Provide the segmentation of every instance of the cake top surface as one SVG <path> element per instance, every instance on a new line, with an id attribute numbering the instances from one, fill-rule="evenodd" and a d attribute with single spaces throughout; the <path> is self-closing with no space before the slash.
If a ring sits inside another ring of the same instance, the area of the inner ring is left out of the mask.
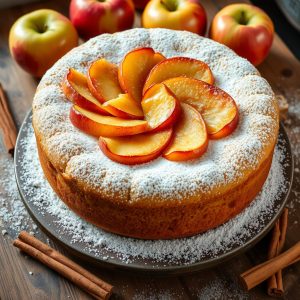
<path id="1" fill-rule="evenodd" d="M 273 146 L 277 137 L 278 123 L 277 104 L 271 88 L 267 82 L 248 61 L 238 56 L 230 49 L 213 41 L 188 32 L 176 31 L 164 29 L 132 29 L 121 33 L 101 35 L 72 50 L 55 64 L 42 78 L 33 101 L 33 124 L 42 146 L 50 158 L 53 165 L 67 176 L 83 183 L 92 190 L 101 191 L 105 196 L 124 201 L 137 201 L 184 200 L 187 196 L 203 192 L 208 193 L 214 189 L 238 182 L 257 168 Z M 171 162 L 160 157 L 148 163 L 134 166 L 123 165 L 112 161 L 99 150 L 97 139 L 89 136 L 74 127 L 69 120 L 69 110 L 72 104 L 67 100 L 62 91 L 61 83 L 70 67 L 85 73 L 90 63 L 102 57 L 115 64 L 119 64 L 126 53 L 139 47 L 151 47 L 166 57 L 183 56 L 201 60 L 209 65 L 215 78 L 215 85 L 226 91 L 235 101 L 239 110 L 239 125 L 231 135 L 220 140 L 210 141 L 207 152 L 199 159 L 185 162 Z"/>

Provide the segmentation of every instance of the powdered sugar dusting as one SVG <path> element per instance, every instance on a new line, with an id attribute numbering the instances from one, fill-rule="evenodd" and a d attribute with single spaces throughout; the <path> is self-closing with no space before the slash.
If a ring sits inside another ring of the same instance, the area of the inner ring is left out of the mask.
<path id="1" fill-rule="evenodd" d="M 231 300 L 237 300 L 235 299 L 244 300 L 249 299 L 249 293 L 241 289 L 238 284 L 231 282 L 233 281 L 227 282 L 226 280 L 222 279 L 215 279 L 199 290 L 196 295 L 197 299 L 210 300 L 220 300 L 225 299 L 224 297 L 226 294 L 226 299 Z"/>
<path id="2" fill-rule="evenodd" d="M 105 197 L 115 197 L 116 201 L 163 201 L 182 200 L 190 196 L 208 192 L 218 186 L 227 186 L 231 182 L 237 183 L 245 178 L 246 173 L 255 170 L 275 142 L 278 124 L 278 114 L 273 93 L 268 83 L 260 76 L 258 71 L 246 60 L 239 57 L 228 48 L 213 41 L 188 32 L 159 29 L 148 30 L 139 28 L 111 35 L 107 34 L 101 35 L 74 49 L 55 64 L 46 74 L 40 82 L 33 104 L 33 121 L 36 132 L 40 135 L 42 145 L 55 168 L 63 170 L 69 178 L 83 182 L 88 189 L 96 189 Z M 210 143 L 208 151 L 199 160 L 176 163 L 160 158 L 147 164 L 136 166 L 127 166 L 116 163 L 107 158 L 97 147 L 97 140 L 74 128 L 68 117 L 70 105 L 62 93 L 60 85 L 67 71 L 71 67 L 86 73 L 89 64 L 98 58 L 103 57 L 118 65 L 126 53 L 137 47 L 152 47 L 167 57 L 184 56 L 202 60 L 210 66 L 215 77 L 217 85 L 234 97 L 239 109 L 240 119 L 238 128 L 227 138 Z"/>
<path id="3" fill-rule="evenodd" d="M 13 160 L 10 155 L 4 155 L 2 154 L 0 158 L 0 172 L 1 176 L 0 187 L 0 228 L 5 227 L 13 237 L 18 232 L 23 229 L 30 230 L 34 230 L 37 228 L 35 224 L 33 229 L 33 227 L 29 225 L 30 218 L 24 206 L 19 194 L 15 179 L 13 164 Z M 4 235 L 8 232 L 4 229 L 0 232 Z M 6 227 L 7 223 L 10 225 Z"/>
<path id="4" fill-rule="evenodd" d="M 56 230 L 68 235 L 75 247 L 79 243 L 83 243 L 88 251 L 103 259 L 111 259 L 112 253 L 120 260 L 127 263 L 131 263 L 140 258 L 149 259 L 153 261 L 177 264 L 183 263 L 188 264 L 210 257 L 214 257 L 242 244 L 262 229 L 264 223 L 263 219 L 274 214 L 279 209 L 275 204 L 277 200 L 287 189 L 283 171 L 284 147 L 281 141 L 276 148 L 270 173 L 262 191 L 251 204 L 240 214 L 225 224 L 215 229 L 193 237 L 173 240 L 140 240 L 122 237 L 104 231 L 84 221 L 67 208 L 63 202 L 57 197 L 45 179 L 38 159 L 35 138 L 32 128 L 28 127 L 27 137 L 22 141 L 23 161 L 17 162 L 22 173 L 23 190 L 28 196 L 28 201 L 39 209 L 42 215 L 50 214 L 55 221 Z"/>

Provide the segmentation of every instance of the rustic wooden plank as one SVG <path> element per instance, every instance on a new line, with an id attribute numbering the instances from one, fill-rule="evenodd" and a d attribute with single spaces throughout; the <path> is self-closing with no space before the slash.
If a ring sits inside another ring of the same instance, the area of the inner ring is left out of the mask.
<path id="1" fill-rule="evenodd" d="M 58 275 L 53 271 L 29 257 L 23 254 L 18 250 L 12 246 L 12 239 L 7 235 L 4 236 L 0 235 L 0 253 L 1 257 L 0 262 L 0 266 L 1 270 L 0 275 L 0 299 L 7 299 L 78 299 L 78 297 L 84 299 L 92 299 L 88 295 Z M 46 236 L 40 234 L 41 240 L 46 240 Z"/>

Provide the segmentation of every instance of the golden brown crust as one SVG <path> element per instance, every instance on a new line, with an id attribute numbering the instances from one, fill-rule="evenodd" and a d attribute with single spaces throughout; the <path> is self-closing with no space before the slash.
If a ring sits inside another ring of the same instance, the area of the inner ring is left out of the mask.
<path id="1" fill-rule="evenodd" d="M 211 201 L 188 204 L 179 201 L 168 204 L 164 203 L 159 206 L 152 207 L 150 206 L 134 206 L 129 203 L 116 203 L 103 199 L 96 193 L 88 192 L 83 189 L 78 187 L 75 181 L 66 179 L 60 171 L 55 169 L 45 154 L 39 142 L 37 142 L 40 161 L 46 177 L 52 187 L 62 200 L 75 212 L 83 218 L 105 230 L 127 236 L 146 239 L 164 239 L 184 237 L 196 234 L 218 226 L 225 222 L 239 213 L 250 203 L 261 189 L 268 175 L 272 160 L 273 150 L 263 162 L 258 170 L 251 175 L 244 183 L 231 189 L 222 195 L 211 195 Z"/>

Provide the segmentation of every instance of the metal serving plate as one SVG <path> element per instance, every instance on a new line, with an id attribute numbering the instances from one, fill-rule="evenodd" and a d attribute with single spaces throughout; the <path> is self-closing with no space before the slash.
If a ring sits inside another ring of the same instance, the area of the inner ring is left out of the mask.
<path id="1" fill-rule="evenodd" d="M 292 183 L 293 173 L 293 161 L 289 139 L 282 124 L 280 126 L 280 135 L 279 139 L 282 145 L 284 145 L 286 158 L 283 164 L 284 174 L 286 181 L 286 192 L 282 193 L 275 203 L 277 210 L 274 210 L 274 214 L 266 216 L 261 222 L 263 222 L 262 229 L 253 233 L 250 237 L 246 239 L 242 245 L 233 245 L 232 250 L 227 250 L 215 257 L 210 257 L 209 255 L 194 263 L 189 264 L 183 263 L 180 265 L 173 263 L 159 262 L 141 258 L 137 259 L 133 258 L 131 263 L 127 263 L 118 257 L 117 253 L 108 251 L 103 256 L 96 255 L 87 250 L 86 246 L 83 242 L 71 243 L 71 236 L 66 232 L 62 232 L 55 217 L 46 211 L 42 211 L 31 202 L 30 195 L 27 194 L 22 177 L 25 171 L 20 163 L 16 163 L 22 161 L 24 157 L 24 146 L 21 141 L 26 139 L 31 123 L 31 119 L 32 113 L 30 112 L 25 119 L 20 130 L 17 142 L 15 154 L 15 169 L 17 183 L 20 194 L 27 209 L 31 216 L 40 227 L 47 234 L 54 240 L 61 244 L 72 254 L 95 265 L 112 269 L 137 271 L 153 275 L 173 275 L 197 271 L 198 270 L 212 267 L 244 252 L 255 245 L 260 240 L 265 236 L 272 227 L 274 223 L 281 213 L 286 204 Z"/>

